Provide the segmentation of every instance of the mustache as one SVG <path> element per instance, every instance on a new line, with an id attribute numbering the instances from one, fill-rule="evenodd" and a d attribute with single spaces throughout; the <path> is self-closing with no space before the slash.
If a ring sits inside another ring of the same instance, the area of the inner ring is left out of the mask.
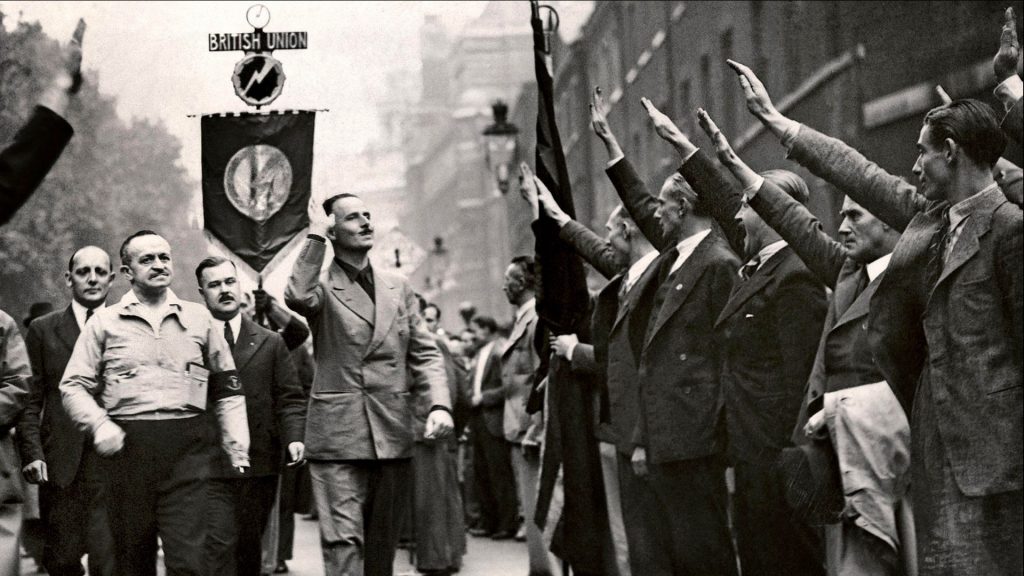
<path id="1" fill-rule="evenodd" d="M 231 301 L 235 301 L 236 299 L 233 295 L 229 294 L 222 294 L 218 299 L 218 301 L 222 303 L 225 302 Z"/>

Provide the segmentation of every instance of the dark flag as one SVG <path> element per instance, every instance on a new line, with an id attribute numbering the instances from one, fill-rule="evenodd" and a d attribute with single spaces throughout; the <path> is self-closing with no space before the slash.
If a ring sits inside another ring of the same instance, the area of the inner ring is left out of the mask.
<path id="1" fill-rule="evenodd" d="M 536 240 L 535 249 L 540 278 L 537 300 L 537 311 L 541 321 L 538 332 L 542 364 L 537 380 L 547 379 L 546 426 L 541 478 L 534 521 L 548 534 L 553 534 L 551 550 L 571 566 L 574 574 L 604 574 L 602 547 L 607 538 L 608 526 L 599 456 L 591 410 L 594 392 L 587 382 L 580 382 L 565 360 L 551 357 L 547 345 L 548 335 L 577 333 L 585 343 L 589 314 L 589 297 L 583 263 L 571 247 L 561 242 L 557 224 L 543 217 L 533 225 Z M 552 193 L 559 206 L 574 218 L 574 209 L 566 163 L 555 121 L 550 47 L 544 31 L 538 2 L 531 1 L 536 81 L 538 88 L 537 144 L 535 162 L 536 174 Z M 537 408 L 539 393 L 530 402 Z"/>
<path id="2" fill-rule="evenodd" d="M 266 114 L 206 115 L 201 118 L 204 226 L 212 236 L 259 274 L 274 258 L 294 237 L 308 226 L 307 206 L 311 187 L 315 111 L 285 111 Z"/>

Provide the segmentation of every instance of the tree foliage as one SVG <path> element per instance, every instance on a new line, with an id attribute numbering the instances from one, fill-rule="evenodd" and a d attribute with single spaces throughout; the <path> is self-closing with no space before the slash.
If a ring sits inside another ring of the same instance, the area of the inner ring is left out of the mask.
<path id="1" fill-rule="evenodd" d="M 195 284 L 190 270 L 206 253 L 202 232 L 189 227 L 187 216 L 191 197 L 197 185 L 181 165 L 181 144 L 161 123 L 135 119 L 126 122 L 116 115 L 116 97 L 101 94 L 97 75 L 88 72 L 81 92 L 73 98 L 66 117 L 76 132 L 57 164 L 35 194 L 0 232 L 0 307 L 20 319 L 33 301 L 51 301 L 59 308 L 68 298 L 63 276 L 69 256 L 80 246 L 92 244 L 108 250 L 118 267 L 117 254 L 122 239 L 136 230 L 151 229 L 165 236 L 171 244 L 175 259 L 175 288 L 180 296 L 191 298 Z M 38 23 L 20 23 L 9 33 L 0 23 L 0 142 L 7 142 L 27 120 L 59 61 L 59 43 L 46 35 Z M 127 283 L 119 278 L 111 292 L 110 302 L 128 290 Z M 88 42 L 86 38 L 86 65 L 88 61 Z"/>

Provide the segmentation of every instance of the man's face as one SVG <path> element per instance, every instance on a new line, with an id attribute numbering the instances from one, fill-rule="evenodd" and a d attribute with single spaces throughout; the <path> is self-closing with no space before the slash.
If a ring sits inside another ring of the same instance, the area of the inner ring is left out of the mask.
<path id="1" fill-rule="evenodd" d="M 65 273 L 66 284 L 71 289 L 73 299 L 87 308 L 94 308 L 103 304 L 108 294 L 111 283 L 115 275 L 111 269 L 109 256 L 101 249 L 94 247 L 87 247 L 79 251 L 74 257 L 70 271 Z"/>
<path id="2" fill-rule="evenodd" d="M 477 350 L 485 345 L 493 339 L 493 333 L 487 328 L 475 323 L 471 324 L 473 350 Z"/>
<path id="3" fill-rule="evenodd" d="M 129 264 L 123 265 L 121 269 L 133 286 L 145 291 L 158 291 L 165 290 L 170 286 L 173 275 L 173 267 L 170 247 L 166 240 L 157 235 L 147 235 L 133 239 L 126 248 L 130 258 Z"/>
<path id="4" fill-rule="evenodd" d="M 438 309 L 432 306 L 426 307 L 423 312 L 423 317 L 427 330 L 432 333 L 436 333 L 439 325 L 439 316 Z"/>
<path id="5" fill-rule="evenodd" d="M 609 217 L 606 226 L 607 234 L 606 239 L 615 252 L 618 263 L 623 266 L 627 264 L 630 255 L 631 243 L 627 232 L 628 226 L 626 222 L 621 216 L 621 208 L 616 208 Z"/>
<path id="6" fill-rule="evenodd" d="M 373 227 L 370 222 L 371 214 L 361 199 L 357 197 L 345 197 L 335 201 L 331 208 L 335 218 L 335 225 L 328 230 L 328 236 L 336 246 L 344 250 L 368 252 L 373 246 Z"/>
<path id="7" fill-rule="evenodd" d="M 228 261 L 203 270 L 199 291 L 212 315 L 219 320 L 229 320 L 239 313 L 241 301 L 241 294 L 240 285 L 237 279 L 237 272 L 234 265 Z"/>
<path id="8" fill-rule="evenodd" d="M 659 195 L 658 200 L 659 205 L 655 212 L 655 216 L 658 220 L 664 237 L 670 239 L 675 239 L 679 236 L 682 226 L 682 207 L 677 199 L 677 195 L 671 191 L 673 182 L 667 180 Z"/>
<path id="9" fill-rule="evenodd" d="M 503 290 L 509 302 L 514 305 L 518 304 L 521 297 L 525 291 L 526 285 L 523 272 L 517 264 L 510 264 L 505 272 L 503 282 Z"/>
<path id="10" fill-rule="evenodd" d="M 947 155 L 948 149 L 944 142 L 936 143 L 932 141 L 932 128 L 926 124 L 921 130 L 916 146 L 919 153 L 913 168 L 913 172 L 917 177 L 919 181 L 918 191 L 926 198 L 930 200 L 946 200 L 949 196 L 948 189 L 953 179 L 953 172 Z"/>
<path id="11" fill-rule="evenodd" d="M 767 230 L 767 225 L 759 215 L 744 200 L 735 218 L 744 231 L 744 249 L 748 258 L 754 257 L 764 246 L 764 240 Z"/>
<path id="12" fill-rule="evenodd" d="M 862 264 L 867 264 L 888 253 L 887 242 L 890 232 L 884 223 L 851 199 L 845 198 L 840 214 L 843 219 L 838 232 L 841 241 L 848 252 L 850 258 Z"/>

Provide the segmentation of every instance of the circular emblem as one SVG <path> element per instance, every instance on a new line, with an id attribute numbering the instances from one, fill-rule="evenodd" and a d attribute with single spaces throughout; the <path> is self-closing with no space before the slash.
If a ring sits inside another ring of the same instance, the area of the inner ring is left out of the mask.
<path id="1" fill-rule="evenodd" d="M 282 64 L 277 60 L 268 55 L 260 53 L 254 53 L 246 56 L 236 64 L 232 80 L 236 95 L 249 105 L 260 106 L 271 104 L 281 93 L 285 79 Z"/>
<path id="2" fill-rule="evenodd" d="M 276 213 L 284 204 L 289 196 L 292 184 L 292 169 L 286 156 L 276 147 L 263 143 L 243 148 L 234 154 L 228 162 L 225 170 L 224 183 L 225 194 L 235 208 L 249 218 L 259 223 L 263 223 Z"/>

